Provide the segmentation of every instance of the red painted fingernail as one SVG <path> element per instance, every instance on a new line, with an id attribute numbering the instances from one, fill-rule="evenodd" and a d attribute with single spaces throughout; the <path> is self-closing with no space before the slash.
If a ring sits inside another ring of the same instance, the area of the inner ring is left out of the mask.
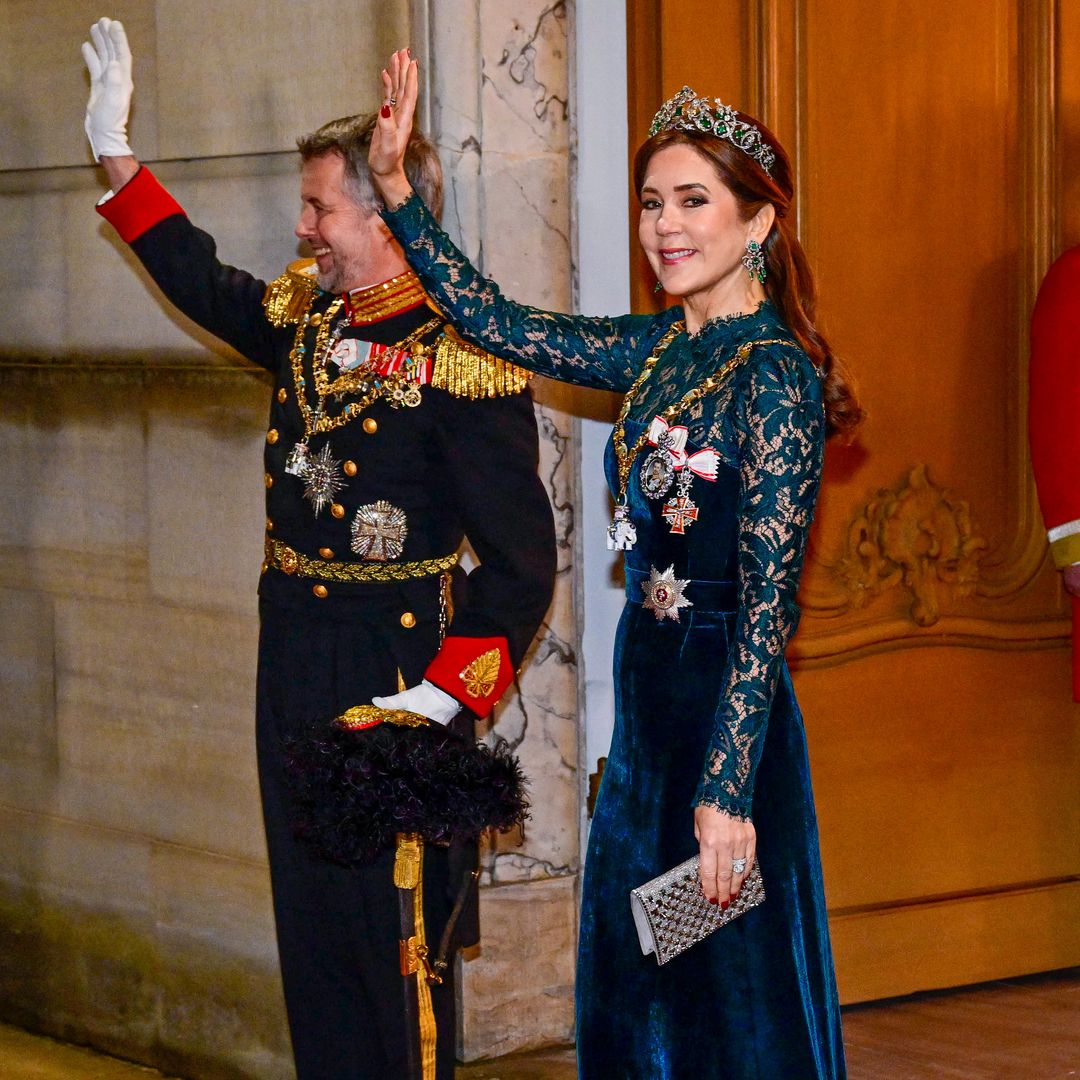
<path id="1" fill-rule="evenodd" d="M 392 114 L 391 108 L 388 104 L 384 104 L 380 109 L 380 115 L 384 118 L 390 118 Z"/>
<path id="2" fill-rule="evenodd" d="M 720 906 L 722 910 L 726 910 L 730 905 L 729 901 L 725 901 L 720 904 Z"/>
<path id="3" fill-rule="evenodd" d="M 730 900 L 733 902 L 737 899 L 738 895 L 737 891 L 736 893 L 731 893 Z"/>
<path id="4" fill-rule="evenodd" d="M 717 898 L 709 898 L 708 901 L 711 905 L 715 905 L 719 902 Z"/>

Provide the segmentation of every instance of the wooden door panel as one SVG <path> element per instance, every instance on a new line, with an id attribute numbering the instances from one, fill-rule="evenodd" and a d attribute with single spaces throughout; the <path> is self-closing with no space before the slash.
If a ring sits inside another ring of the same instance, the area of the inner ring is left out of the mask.
<path id="1" fill-rule="evenodd" d="M 1080 9 L 1046 0 L 958 0 L 945 10 L 932 0 L 747 0 L 723 5 L 741 54 L 725 53 L 721 72 L 705 57 L 699 29 L 716 4 L 646 3 L 652 35 L 632 42 L 631 119 L 652 113 L 660 75 L 666 95 L 686 82 L 763 117 L 797 161 L 799 231 L 818 275 L 823 328 L 856 375 L 869 416 L 855 446 L 831 448 L 801 598 L 805 615 L 791 657 L 810 736 L 839 976 L 845 1001 L 1080 963 L 1080 708 L 1070 703 L 1066 613 L 1058 577 L 1049 565 L 1028 462 L 1025 432 L 1027 320 L 1039 279 L 1063 235 L 1080 243 L 1080 123 Z M 1023 935 L 993 930 L 1018 909 L 1026 912 Z"/>

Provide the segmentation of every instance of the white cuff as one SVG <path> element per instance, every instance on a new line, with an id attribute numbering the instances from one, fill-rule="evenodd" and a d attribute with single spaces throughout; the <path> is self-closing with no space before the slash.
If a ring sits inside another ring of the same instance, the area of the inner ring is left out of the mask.
<path id="1" fill-rule="evenodd" d="M 380 708 L 389 709 L 401 709 L 420 714 L 435 722 L 445 726 L 463 707 L 454 697 L 425 679 L 422 683 L 394 695 L 373 697 L 372 704 Z"/>
<path id="2" fill-rule="evenodd" d="M 1051 544 L 1063 538 L 1080 532 L 1080 518 L 1076 520 L 1062 524 L 1048 530 L 1048 539 Z"/>

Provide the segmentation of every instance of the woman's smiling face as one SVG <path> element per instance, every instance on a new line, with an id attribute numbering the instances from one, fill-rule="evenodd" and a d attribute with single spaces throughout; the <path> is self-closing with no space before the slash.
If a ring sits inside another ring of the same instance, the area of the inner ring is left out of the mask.
<path id="1" fill-rule="evenodd" d="M 744 221 L 733 193 L 723 184 L 712 164 L 690 145 L 676 144 L 657 151 L 648 163 L 640 196 L 639 240 L 659 282 L 670 296 L 707 301 L 709 295 L 741 289 L 749 282 L 741 261 L 749 238 L 762 242 L 760 214 Z"/>

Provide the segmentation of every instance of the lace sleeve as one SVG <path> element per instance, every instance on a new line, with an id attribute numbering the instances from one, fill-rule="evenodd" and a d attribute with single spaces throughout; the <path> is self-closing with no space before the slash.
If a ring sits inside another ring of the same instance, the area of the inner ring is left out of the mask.
<path id="1" fill-rule="evenodd" d="M 644 357 L 679 312 L 669 311 L 657 316 L 585 317 L 544 311 L 506 300 L 495 283 L 481 276 L 439 226 L 419 196 L 414 193 L 399 206 L 382 214 L 427 292 L 464 339 L 500 357 L 547 376 L 577 384 L 624 392 L 631 384 Z"/>
<path id="2" fill-rule="evenodd" d="M 738 612 L 713 734 L 695 803 L 709 805 L 743 819 L 750 819 L 755 775 L 786 646 L 800 620 L 796 594 L 821 473 L 824 436 L 824 418 L 819 378 L 808 357 L 793 348 L 781 348 L 757 357 L 733 403 L 741 482 L 739 513 L 739 585 Z"/>

